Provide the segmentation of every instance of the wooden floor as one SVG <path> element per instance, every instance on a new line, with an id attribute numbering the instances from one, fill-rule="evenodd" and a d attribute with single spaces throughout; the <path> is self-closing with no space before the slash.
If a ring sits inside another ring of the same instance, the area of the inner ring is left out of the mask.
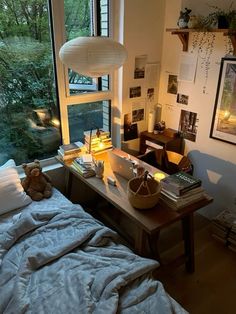
<path id="1" fill-rule="evenodd" d="M 162 282 L 167 292 L 183 306 L 190 314 L 231 314 L 236 313 L 236 254 L 220 243 L 211 236 L 209 221 L 198 215 L 196 220 L 195 235 L 195 258 L 196 268 L 194 274 L 188 274 L 183 266 L 173 268 L 161 268 L 157 274 L 158 279 Z M 163 236 L 164 247 L 162 249 L 166 258 L 178 251 L 181 250 L 181 244 L 174 245 L 171 250 L 165 251 L 166 247 L 176 240 L 176 235 L 174 241 L 170 230 L 167 234 Z M 178 225 L 173 228 L 178 229 Z M 174 235 L 176 230 L 172 230 Z"/>

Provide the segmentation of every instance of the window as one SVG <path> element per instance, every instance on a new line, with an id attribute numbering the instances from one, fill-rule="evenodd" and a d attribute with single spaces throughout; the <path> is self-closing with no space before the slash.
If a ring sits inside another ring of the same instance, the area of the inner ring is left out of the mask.
<path id="1" fill-rule="evenodd" d="M 0 163 L 9 158 L 14 158 L 17 164 L 31 160 L 35 158 L 43 158 L 51 156 L 55 151 L 61 141 L 61 137 L 58 108 L 55 86 L 52 53 L 47 1 L 29 1 L 15 0 L 14 2 L 5 0 L 0 0 L 0 28 L 1 32 L 0 47 L 0 71 L 1 75 L 0 86 Z"/>
<path id="2" fill-rule="evenodd" d="M 47 158 L 55 155 L 62 140 L 66 143 L 75 138 L 76 129 L 81 133 L 82 128 L 87 127 L 85 123 L 81 126 L 73 121 L 79 118 L 71 116 L 72 108 L 79 115 L 84 113 L 86 109 L 93 108 L 90 114 L 99 119 L 94 124 L 100 124 L 101 119 L 110 119 L 102 109 L 110 105 L 111 93 L 109 89 L 109 77 L 94 79 L 80 76 L 68 69 L 67 75 L 58 58 L 58 53 L 61 46 L 66 40 L 79 36 L 87 36 L 92 35 L 95 24 L 102 23 L 100 28 L 104 27 L 103 34 L 108 35 L 108 5 L 108 1 L 98 0 L 32 0 L 28 1 L 22 0 L 0 0 L 0 76 L 0 164 L 13 157 L 17 164 L 31 161 L 36 158 L 41 159 Z M 104 13 L 105 8 L 101 9 L 103 5 L 106 7 L 107 13 Z M 96 20 L 92 17 L 96 16 Z"/>
<path id="3" fill-rule="evenodd" d="M 97 127 L 102 128 L 110 131 L 110 123 L 111 101 L 112 95 L 109 82 L 109 76 L 93 79 L 95 78 L 86 77 L 74 72 L 70 69 L 66 70 L 62 67 L 57 67 L 57 73 L 59 88 L 62 127 L 63 133 L 63 142 L 68 143 L 77 140 L 83 141 L 83 132 Z M 109 36 L 109 0 L 64 0 L 62 8 L 64 19 L 62 22 L 60 15 L 54 15 L 55 43 L 57 56 L 62 44 L 66 41 L 81 35 L 86 36 Z M 62 23 L 65 27 L 65 39 L 61 37 L 57 31 Z M 52 0 L 54 10 L 57 9 L 58 0 Z M 81 11 L 81 16 L 77 13 Z M 76 23 L 73 24 L 74 19 Z"/>

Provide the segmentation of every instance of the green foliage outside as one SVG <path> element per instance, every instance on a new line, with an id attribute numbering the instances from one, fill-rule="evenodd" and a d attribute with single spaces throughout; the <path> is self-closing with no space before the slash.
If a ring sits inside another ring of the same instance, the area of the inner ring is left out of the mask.
<path id="1" fill-rule="evenodd" d="M 55 154 L 55 151 L 60 142 L 60 131 L 58 127 L 49 123 L 45 125 L 34 120 L 34 110 L 43 109 L 47 109 L 52 118 L 58 118 L 58 108 L 56 99 L 52 53 L 51 40 L 49 28 L 49 24 L 47 0 L 0 0 L 0 71 L 1 75 L 0 80 L 0 163 L 10 158 L 14 158 L 17 164 L 39 158 L 48 157 Z M 90 34 L 90 29 L 89 0 L 65 0 L 65 17 L 67 37 L 72 38 L 79 35 Z"/>

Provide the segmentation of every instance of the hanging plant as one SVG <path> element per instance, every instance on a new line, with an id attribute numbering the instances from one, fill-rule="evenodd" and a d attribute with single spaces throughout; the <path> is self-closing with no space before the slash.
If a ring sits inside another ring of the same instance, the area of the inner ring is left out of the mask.
<path id="1" fill-rule="evenodd" d="M 210 30 L 215 28 L 222 29 L 229 29 L 236 30 L 236 9 L 233 9 L 233 2 L 232 2 L 227 10 L 224 10 L 216 6 L 213 6 L 209 5 L 210 8 L 214 9 L 214 11 L 210 13 L 206 16 L 199 16 L 198 23 L 198 28 L 204 30 Z"/>
<path id="2" fill-rule="evenodd" d="M 202 90 L 204 94 L 206 93 L 207 89 L 207 85 L 209 73 L 209 71 L 211 64 L 211 58 L 214 48 L 215 37 L 216 37 L 214 33 L 209 33 L 205 32 L 203 33 L 197 32 L 193 34 L 192 47 L 191 51 L 197 53 L 200 63 L 200 68 L 204 71 L 204 75 L 203 88 Z"/>

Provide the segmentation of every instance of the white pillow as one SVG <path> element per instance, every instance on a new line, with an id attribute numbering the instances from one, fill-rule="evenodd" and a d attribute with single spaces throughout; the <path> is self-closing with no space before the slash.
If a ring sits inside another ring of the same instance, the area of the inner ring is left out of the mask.
<path id="1" fill-rule="evenodd" d="M 13 159 L 9 159 L 6 163 L 1 166 L 0 165 L 0 169 L 3 169 L 11 167 L 15 167 L 16 165 L 14 160 Z"/>
<path id="2" fill-rule="evenodd" d="M 32 200 L 24 191 L 18 174 L 16 169 L 14 167 L 2 168 L 1 166 L 0 171 L 0 215 L 6 213 L 10 211 L 27 205 L 32 202 Z"/>

